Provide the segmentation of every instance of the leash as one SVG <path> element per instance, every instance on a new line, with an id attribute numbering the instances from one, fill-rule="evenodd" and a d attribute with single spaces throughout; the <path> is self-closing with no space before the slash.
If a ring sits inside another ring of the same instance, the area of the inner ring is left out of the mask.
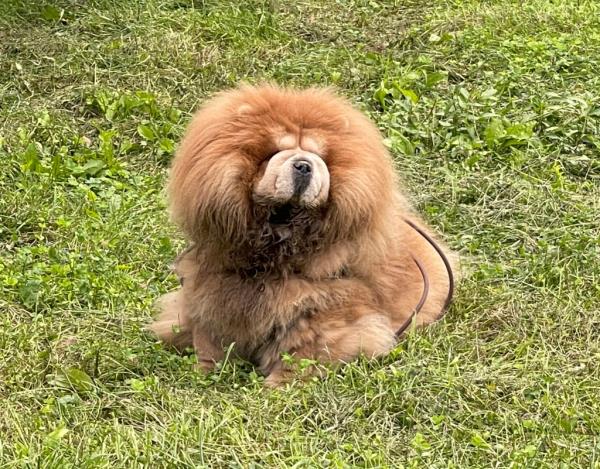
<path id="1" fill-rule="evenodd" d="M 405 223 L 412 227 L 416 231 L 432 246 L 439 255 L 443 262 L 448 274 L 449 284 L 449 290 L 440 314 L 440 318 L 446 312 L 452 300 L 454 292 L 454 277 L 450 263 L 446 255 L 437 243 L 425 232 L 414 223 L 408 219 L 403 219 Z M 410 325 L 414 319 L 421 310 L 428 296 L 430 284 L 428 276 L 421 262 L 411 255 L 412 259 L 416 265 L 420 272 L 423 280 L 423 292 L 419 301 L 410 317 L 402 324 L 395 334 L 398 340 L 400 337 Z"/>

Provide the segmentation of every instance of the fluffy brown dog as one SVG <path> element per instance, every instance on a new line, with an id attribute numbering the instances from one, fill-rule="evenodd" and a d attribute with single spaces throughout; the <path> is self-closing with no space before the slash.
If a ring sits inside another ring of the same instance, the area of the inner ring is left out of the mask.
<path id="1" fill-rule="evenodd" d="M 426 231 L 399 191 L 392 162 L 373 123 L 347 103 L 324 89 L 286 90 L 271 85 L 226 91 L 208 102 L 194 118 L 174 160 L 169 185 L 172 216 L 192 243 L 178 259 L 175 268 L 183 286 L 160 300 L 161 313 L 151 327 L 159 338 L 178 347 L 194 346 L 200 367 L 209 369 L 222 358 L 224 348 L 235 342 L 235 353 L 257 364 L 270 385 L 280 383 L 286 374 L 282 353 L 334 362 L 351 360 L 361 354 L 371 357 L 387 353 L 396 343 L 395 331 L 407 324 L 418 303 L 422 303 L 415 321 L 419 324 L 431 323 L 439 317 L 449 294 L 449 273 L 439 253 L 409 222 Z"/>

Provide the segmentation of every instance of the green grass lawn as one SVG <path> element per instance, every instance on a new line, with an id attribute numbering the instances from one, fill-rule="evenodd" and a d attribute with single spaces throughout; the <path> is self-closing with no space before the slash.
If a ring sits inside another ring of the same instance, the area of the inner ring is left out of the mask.
<path id="1" fill-rule="evenodd" d="M 6 0 L 0 3 L 0 467 L 159 467 L 600 467 L 600 5 L 594 1 L 502 0 L 309 1 L 125 0 Z M 450 313 L 438 325 L 411 334 L 390 356 L 373 363 L 361 361 L 331 373 L 323 380 L 273 391 L 262 388 L 262 378 L 247 364 L 231 360 L 207 377 L 192 370 L 195 357 L 172 354 L 142 330 L 152 315 L 152 301 L 178 284 L 167 265 L 185 244 L 167 218 L 163 188 L 169 162 L 193 109 L 209 94 L 244 80 L 256 82 L 267 79 L 290 85 L 332 85 L 378 122 L 416 206 L 462 256 L 464 277 Z"/>

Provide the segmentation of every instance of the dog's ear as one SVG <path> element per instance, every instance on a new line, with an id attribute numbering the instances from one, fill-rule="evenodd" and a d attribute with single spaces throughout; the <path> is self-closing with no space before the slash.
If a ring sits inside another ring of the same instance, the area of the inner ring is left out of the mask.
<path id="1" fill-rule="evenodd" d="M 231 130 L 231 115 L 244 101 L 238 99 L 235 92 L 225 92 L 206 102 L 194 116 L 180 144 L 171 168 L 168 187 L 171 219 L 183 229 L 191 240 L 205 243 L 207 239 L 220 242 L 235 242 L 244 235 L 248 217 L 249 202 L 245 180 L 249 171 L 247 159 L 237 157 L 239 134 Z"/>

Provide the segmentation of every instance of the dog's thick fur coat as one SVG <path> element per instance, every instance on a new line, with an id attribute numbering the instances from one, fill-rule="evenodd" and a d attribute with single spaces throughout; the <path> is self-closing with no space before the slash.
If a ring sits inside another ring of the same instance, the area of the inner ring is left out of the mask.
<path id="1" fill-rule="evenodd" d="M 159 303 L 161 312 L 151 327 L 161 339 L 178 347 L 194 346 L 200 366 L 208 369 L 223 357 L 223 349 L 233 343 L 237 354 L 256 363 L 272 385 L 280 382 L 286 374 L 282 353 L 334 362 L 351 360 L 359 355 L 376 356 L 387 353 L 395 344 L 395 331 L 410 317 L 423 292 L 423 278 L 412 257 L 420 261 L 430 281 L 429 295 L 415 321 L 420 325 L 433 322 L 440 315 L 448 290 L 448 274 L 440 257 L 422 236 L 402 220 L 407 218 L 429 233 L 402 196 L 390 157 L 374 124 L 344 101 L 325 89 L 291 90 L 273 86 L 243 87 L 222 93 L 205 104 L 192 121 L 173 162 L 169 186 L 171 215 L 187 235 L 191 246 L 176 260 L 175 271 L 182 280 L 181 288 L 164 296 Z M 328 192 L 322 200 L 300 206 L 275 200 L 256 190 L 271 156 L 282 150 L 282 141 L 288 149 L 310 150 L 325 162 L 330 182 Z"/>

